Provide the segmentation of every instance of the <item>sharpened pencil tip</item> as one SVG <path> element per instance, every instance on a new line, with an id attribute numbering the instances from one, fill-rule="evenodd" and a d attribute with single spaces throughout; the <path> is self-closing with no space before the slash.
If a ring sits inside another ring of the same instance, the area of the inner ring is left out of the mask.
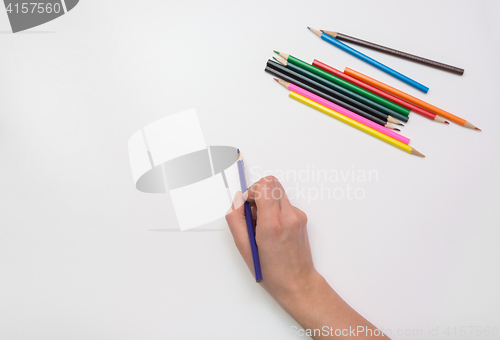
<path id="1" fill-rule="evenodd" d="M 275 78 L 272 78 L 277 82 L 279 82 L 279 80 Z"/>
<path id="2" fill-rule="evenodd" d="M 310 29 L 309 25 L 307 28 L 310 30 Z"/>
<path id="3" fill-rule="evenodd" d="M 275 50 L 273 50 L 276 54 L 280 54 L 281 53 Z"/>
<path id="4" fill-rule="evenodd" d="M 447 121 L 443 122 L 446 124 L 451 124 Z"/>
<path id="5" fill-rule="evenodd" d="M 402 130 L 395 128 L 393 130 L 400 132 Z"/>
<path id="6" fill-rule="evenodd" d="M 237 153 L 240 154 L 240 150 L 238 149 L 237 148 Z"/>
<path id="7" fill-rule="evenodd" d="M 474 128 L 477 130 L 482 131 L 482 130 L 476 127 Z"/>
<path id="8" fill-rule="evenodd" d="M 308 27 L 309 30 L 319 37 L 321 37 L 322 32 L 319 31 L 319 30 Z"/>
<path id="9" fill-rule="evenodd" d="M 420 157 L 423 157 L 424 159 L 425 155 L 424 155 L 416 150 L 417 149 L 412 148 L 411 152 L 409 153 L 416 155 Z"/>
<path id="10" fill-rule="evenodd" d="M 286 60 L 284 59 L 278 59 L 273 56 L 273 59 L 279 63 L 280 64 L 286 66 L 287 64 Z"/>

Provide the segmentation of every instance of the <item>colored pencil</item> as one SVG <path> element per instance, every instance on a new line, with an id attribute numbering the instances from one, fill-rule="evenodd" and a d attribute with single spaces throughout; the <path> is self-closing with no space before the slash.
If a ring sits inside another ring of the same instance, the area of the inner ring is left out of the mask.
<path id="1" fill-rule="evenodd" d="M 361 95 L 372 101 L 382 105 L 403 115 L 408 116 L 411 111 L 398 105 L 390 101 L 372 93 L 339 78 L 314 66 L 303 61 L 291 55 L 274 51 L 288 62 L 298 67 L 315 74 L 327 80 L 343 87 L 351 91 Z"/>
<path id="2" fill-rule="evenodd" d="M 397 50 L 380 45 L 357 38 L 342 33 L 323 30 L 320 31 L 335 38 L 338 40 L 349 42 L 358 45 L 389 54 L 412 61 L 414 61 L 425 65 L 434 67 L 443 70 L 451 72 L 459 75 L 463 75 L 465 69 L 463 69 L 449 65 L 435 61 L 421 57 Z"/>
<path id="3" fill-rule="evenodd" d="M 328 87 L 357 100 L 358 101 L 386 114 L 391 116 L 401 121 L 406 122 L 408 121 L 409 117 L 393 110 L 370 99 L 364 96 L 350 90 L 340 85 L 325 78 L 296 65 L 287 61 L 289 60 L 275 58 L 277 61 L 287 68 Z M 323 71 L 321 72 L 328 73 Z"/>
<path id="4" fill-rule="evenodd" d="M 425 157 L 425 156 L 410 146 L 392 138 L 369 127 L 356 121 L 320 104 L 301 95 L 290 90 L 289 97 L 290 97 L 317 110 L 326 114 L 343 122 L 368 134 L 396 147 L 404 151 L 421 157 Z"/>
<path id="5" fill-rule="evenodd" d="M 329 35 L 318 30 L 308 27 L 311 31 L 323 40 L 362 60 L 375 67 L 398 79 L 419 90 L 425 93 L 428 93 L 429 88 L 404 75 L 381 63 L 360 52 Z"/>
<path id="6" fill-rule="evenodd" d="M 333 97 L 325 94 L 318 90 L 309 86 L 286 75 L 266 65 L 265 71 L 287 82 L 298 86 L 316 95 L 340 106 L 361 116 L 379 125 L 395 131 L 400 131 L 399 129 L 395 128 L 392 124 L 385 121 L 376 117 L 372 116 L 365 112 L 355 107 Z"/>
<path id="7" fill-rule="evenodd" d="M 350 93 L 351 97 L 344 94 L 332 88 L 326 86 L 288 68 L 283 65 L 272 60 L 268 60 L 266 68 L 273 70 L 275 70 L 295 80 L 295 82 L 299 81 L 304 84 L 313 88 L 330 97 L 340 100 L 365 112 L 373 117 L 375 117 L 387 122 L 399 125 L 403 125 L 396 119 L 380 111 L 365 104 L 361 101 L 366 101 L 366 98 L 352 92 Z M 275 74 L 285 80 L 290 81 L 281 75 Z M 323 96 L 325 99 L 329 100 L 331 99 Z M 404 121 L 408 120 L 406 116 L 401 116 L 407 119 Z M 322 96 L 321 94 L 316 93 L 317 95 Z M 334 85 L 338 87 L 335 83 Z"/>
<path id="8" fill-rule="evenodd" d="M 425 109 L 434 113 L 441 116 L 446 119 L 465 127 L 481 131 L 481 130 L 469 122 L 448 112 L 443 110 L 424 101 L 410 95 L 406 93 L 365 75 L 359 72 L 353 70 L 347 67 L 343 72 L 355 78 L 378 88 L 401 98 L 407 101 Z"/>
<path id="9" fill-rule="evenodd" d="M 391 130 L 381 126 L 344 108 L 320 97 L 300 87 L 288 82 L 274 78 L 278 82 L 287 89 L 305 97 L 313 101 L 345 116 L 350 118 L 375 130 L 401 142 L 407 145 L 410 141 L 410 139 L 399 134 Z"/>
<path id="10" fill-rule="evenodd" d="M 397 104 L 413 111 L 425 117 L 437 122 L 449 124 L 449 123 L 439 116 L 434 113 L 430 112 L 419 107 L 413 104 L 403 100 L 389 93 L 383 91 L 373 86 L 363 82 L 340 71 L 330 66 L 315 59 L 313 62 L 313 65 L 323 70 L 341 78 L 369 91 L 372 92 Z"/>
<path id="11" fill-rule="evenodd" d="M 255 238 L 254 225 L 250 206 L 249 202 L 245 201 L 244 206 L 245 216 L 250 244 L 255 276 L 256 282 L 260 282 L 263 280 L 258 250 Z M 237 164 L 238 168 L 241 191 L 243 193 L 247 191 L 248 189 L 244 164 L 244 162 L 239 149 L 238 150 L 238 155 Z"/>

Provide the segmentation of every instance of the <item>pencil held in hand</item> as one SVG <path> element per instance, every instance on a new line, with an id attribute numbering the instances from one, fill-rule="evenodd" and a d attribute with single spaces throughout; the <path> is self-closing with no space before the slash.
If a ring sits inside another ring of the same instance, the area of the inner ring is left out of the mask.
<path id="1" fill-rule="evenodd" d="M 255 238 L 255 234 L 253 220 L 250 206 L 249 202 L 245 201 L 244 204 L 245 217 L 249 239 L 252 256 L 253 263 L 256 282 L 260 282 L 263 280 L 258 250 Z M 248 189 L 244 164 L 241 154 L 238 148 L 238 156 L 237 163 L 239 175 L 241 190 L 244 194 Z"/>

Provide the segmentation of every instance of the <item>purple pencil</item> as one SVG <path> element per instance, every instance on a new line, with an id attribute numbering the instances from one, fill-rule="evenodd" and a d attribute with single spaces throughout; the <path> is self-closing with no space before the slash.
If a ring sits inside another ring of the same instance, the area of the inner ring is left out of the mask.
<path id="1" fill-rule="evenodd" d="M 263 280 L 259 256 L 257 247 L 255 239 L 255 235 L 253 222 L 251 210 L 249 202 L 245 201 L 244 206 L 245 211 L 245 215 L 251 250 L 255 274 L 256 282 L 260 282 Z M 248 189 L 244 164 L 244 162 L 240 152 L 238 148 L 238 156 L 237 163 L 239 175 L 240 184 L 242 193 L 246 192 Z"/>

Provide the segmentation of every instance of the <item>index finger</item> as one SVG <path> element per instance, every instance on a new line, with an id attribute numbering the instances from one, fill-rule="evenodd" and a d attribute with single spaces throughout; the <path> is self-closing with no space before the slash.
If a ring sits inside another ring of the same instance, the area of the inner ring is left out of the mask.
<path id="1" fill-rule="evenodd" d="M 255 203 L 257 210 L 264 212 L 268 210 L 275 209 L 280 210 L 282 206 L 286 206 L 290 205 L 284 189 L 279 181 L 273 176 L 268 176 L 261 179 L 250 187 L 247 192 L 244 193 L 243 198 L 250 203 Z"/>

